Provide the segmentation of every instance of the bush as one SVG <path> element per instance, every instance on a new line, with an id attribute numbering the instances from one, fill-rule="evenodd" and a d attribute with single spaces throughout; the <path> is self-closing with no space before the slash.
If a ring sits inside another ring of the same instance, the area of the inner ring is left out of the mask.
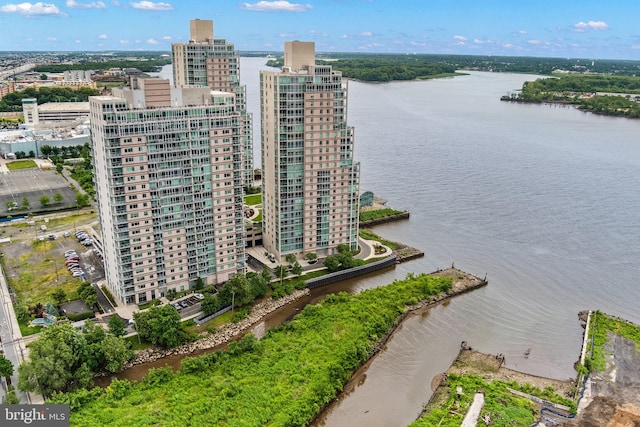
<path id="1" fill-rule="evenodd" d="M 73 322 L 84 320 L 91 318 L 94 316 L 94 312 L 90 311 L 86 311 L 88 312 L 84 312 L 76 314 L 72 314 L 68 313 L 67 316 L 68 319 Z"/>

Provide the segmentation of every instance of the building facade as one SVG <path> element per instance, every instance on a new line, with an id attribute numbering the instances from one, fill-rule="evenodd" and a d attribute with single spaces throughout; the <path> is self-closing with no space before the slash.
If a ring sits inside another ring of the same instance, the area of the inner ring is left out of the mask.
<path id="1" fill-rule="evenodd" d="M 315 66 L 315 43 L 294 41 L 285 43 L 284 65 L 281 72 L 262 71 L 260 76 L 261 110 L 263 218 L 263 246 L 280 260 L 289 254 L 301 255 L 312 252 L 322 257 L 335 253 L 338 245 L 346 244 L 353 250 L 357 249 L 359 185 L 359 164 L 354 161 L 354 129 L 347 125 L 347 83 L 339 72 L 332 70 L 331 66 Z"/>
<path id="2" fill-rule="evenodd" d="M 236 96 L 236 107 L 242 118 L 243 140 L 243 161 L 245 185 L 251 186 L 253 182 L 253 152 L 252 115 L 246 111 L 246 86 L 240 84 L 240 56 L 232 44 L 223 39 L 215 39 L 213 21 L 196 19 L 190 21 L 190 39 L 188 43 L 180 43 L 172 44 L 172 56 L 174 85 L 178 87 L 187 87 L 194 86 L 207 87 L 218 91 L 233 92 Z"/>
<path id="3" fill-rule="evenodd" d="M 180 291 L 195 287 L 199 278 L 206 284 L 221 284 L 238 272 L 245 273 L 245 244 L 243 214 L 242 161 L 242 116 L 236 109 L 235 93 L 212 91 L 208 88 L 170 88 L 168 79 L 139 80 L 139 89 L 115 89 L 112 96 L 90 97 L 90 116 L 98 206 L 103 235 L 106 279 L 114 294 L 126 304 L 146 302 L 161 297 L 171 290 Z"/>

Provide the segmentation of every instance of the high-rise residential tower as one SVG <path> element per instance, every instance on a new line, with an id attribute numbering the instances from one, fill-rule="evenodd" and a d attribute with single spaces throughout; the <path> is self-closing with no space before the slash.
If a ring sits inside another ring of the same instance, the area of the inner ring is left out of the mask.
<path id="1" fill-rule="evenodd" d="M 261 108 L 263 219 L 263 242 L 265 249 L 281 260 L 288 254 L 302 255 L 314 251 L 319 257 L 333 254 L 339 244 L 346 244 L 352 249 L 357 249 L 358 225 L 359 163 L 354 162 L 354 129 L 347 125 L 347 84 L 340 73 L 325 65 L 315 65 L 315 46 L 313 42 L 285 42 L 284 66 L 280 72 L 262 71 L 260 76 Z"/>
<path id="2" fill-rule="evenodd" d="M 143 303 L 160 297 L 170 290 L 180 291 L 195 287 L 200 280 L 205 284 L 225 283 L 234 273 L 245 272 L 245 246 L 243 214 L 242 146 L 243 118 L 238 109 L 234 93 L 214 91 L 208 88 L 171 88 L 168 80 L 146 79 L 138 81 L 139 89 L 114 89 L 112 96 L 90 97 L 90 118 L 93 144 L 94 168 L 104 252 L 106 279 L 114 294 L 125 303 Z"/>
<path id="3" fill-rule="evenodd" d="M 173 78 L 175 87 L 204 86 L 209 87 L 214 90 L 232 92 L 236 95 L 236 108 L 243 120 L 242 125 L 243 162 L 245 186 L 253 186 L 253 156 L 252 115 L 247 112 L 246 101 L 246 86 L 240 84 L 240 61 L 239 52 L 235 50 L 234 45 L 223 39 L 214 39 L 214 30 L 213 21 L 196 19 L 190 21 L 190 38 L 188 43 L 176 43 L 172 45 Z"/>

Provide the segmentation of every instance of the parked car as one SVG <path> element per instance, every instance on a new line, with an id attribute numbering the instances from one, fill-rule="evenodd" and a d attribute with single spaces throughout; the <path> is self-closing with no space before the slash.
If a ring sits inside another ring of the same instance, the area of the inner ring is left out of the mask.
<path id="1" fill-rule="evenodd" d="M 204 295 L 199 293 L 198 293 L 194 295 L 195 297 L 196 298 L 200 300 L 203 300 L 204 299 Z"/>
<path id="2" fill-rule="evenodd" d="M 81 277 L 85 275 L 86 273 L 83 271 L 76 271 L 72 273 L 72 276 L 75 277 Z"/>
<path id="3" fill-rule="evenodd" d="M 64 256 L 67 257 L 73 255 L 77 255 L 77 252 L 74 250 L 67 250 L 66 252 L 65 250 Z"/>
<path id="4" fill-rule="evenodd" d="M 178 303 L 173 303 L 172 306 L 178 310 L 181 310 L 182 308 L 182 306 Z"/>
<path id="5" fill-rule="evenodd" d="M 46 231 L 47 229 L 46 225 L 41 225 L 40 227 L 41 231 Z"/>
<path id="6" fill-rule="evenodd" d="M 188 307 L 189 305 L 186 301 L 182 300 L 184 301 L 180 301 L 179 304 L 184 308 Z"/>
<path id="7" fill-rule="evenodd" d="M 63 237 L 70 237 L 70 233 L 68 232 L 64 232 L 63 235 Z"/>
<path id="8" fill-rule="evenodd" d="M 48 235 L 49 240 L 55 240 L 56 238 L 57 237 L 53 234 L 49 234 L 51 235 Z"/>

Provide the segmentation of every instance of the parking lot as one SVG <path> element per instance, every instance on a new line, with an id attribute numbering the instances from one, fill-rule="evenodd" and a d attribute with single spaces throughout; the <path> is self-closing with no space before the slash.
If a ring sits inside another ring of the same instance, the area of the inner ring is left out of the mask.
<path id="1" fill-rule="evenodd" d="M 170 304 L 179 311 L 182 317 L 187 317 L 193 315 L 197 313 L 201 310 L 201 302 L 204 297 L 202 294 L 191 294 L 181 299 L 175 300 Z"/>

